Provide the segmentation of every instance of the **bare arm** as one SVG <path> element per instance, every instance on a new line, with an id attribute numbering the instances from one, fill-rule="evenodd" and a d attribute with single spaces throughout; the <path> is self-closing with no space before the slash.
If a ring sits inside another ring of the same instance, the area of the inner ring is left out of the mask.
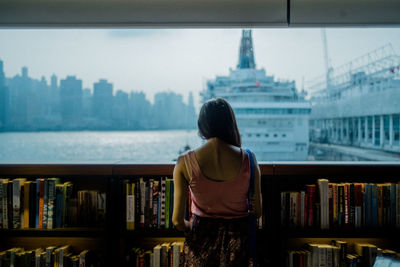
<path id="1" fill-rule="evenodd" d="M 185 209 L 187 204 L 188 188 L 188 182 L 185 177 L 186 170 L 184 160 L 181 155 L 178 159 L 174 169 L 173 175 L 174 187 L 174 207 L 173 212 L 172 221 L 174 225 L 179 231 L 183 231 L 189 227 L 190 227 L 190 223 L 186 220 L 184 218 Z"/>
<path id="2" fill-rule="evenodd" d="M 255 201 L 255 208 L 256 216 L 257 218 L 261 217 L 262 213 L 262 205 L 261 186 L 261 174 L 260 169 L 255 156 L 253 152 L 252 155 L 253 153 L 254 167 L 255 165 L 254 173 Z"/>

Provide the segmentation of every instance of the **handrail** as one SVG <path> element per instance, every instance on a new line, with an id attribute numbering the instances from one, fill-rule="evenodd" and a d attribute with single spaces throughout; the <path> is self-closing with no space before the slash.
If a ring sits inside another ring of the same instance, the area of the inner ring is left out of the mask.
<path id="1" fill-rule="evenodd" d="M 0 177 L 25 175 L 30 176 L 107 176 L 169 175 L 172 175 L 175 164 L 171 163 L 160 164 L 156 163 L 146 164 L 130 163 L 126 162 L 104 163 L 33 163 L 29 164 L 11 163 L 0 163 Z M 332 175 L 362 175 L 362 174 L 383 176 L 400 174 L 400 162 L 259 162 L 262 176 L 309 175 L 315 176 Z"/>

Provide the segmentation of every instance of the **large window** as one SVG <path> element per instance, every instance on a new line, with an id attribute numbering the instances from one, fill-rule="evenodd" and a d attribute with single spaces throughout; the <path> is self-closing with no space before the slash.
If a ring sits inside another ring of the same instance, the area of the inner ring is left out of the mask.
<path id="1" fill-rule="evenodd" d="M 167 162 L 175 160 L 182 151 L 200 146 L 204 142 L 197 134 L 197 114 L 203 102 L 212 97 L 223 97 L 230 102 L 235 112 L 243 144 L 254 150 L 259 161 L 363 160 L 384 161 L 396 161 L 400 159 L 399 125 L 400 121 L 400 28 L 352 28 L 300 29 L 42 29 L 0 29 L 0 162 L 128 161 L 137 162 Z"/>

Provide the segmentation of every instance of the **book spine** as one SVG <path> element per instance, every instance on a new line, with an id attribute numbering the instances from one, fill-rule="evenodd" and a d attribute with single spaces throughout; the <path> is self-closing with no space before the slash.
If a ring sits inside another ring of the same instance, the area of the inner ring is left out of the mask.
<path id="1" fill-rule="evenodd" d="M 326 257 L 326 266 L 329 267 L 333 267 L 333 261 L 332 248 L 330 247 L 326 247 L 326 252 L 327 250 Z"/>
<path id="2" fill-rule="evenodd" d="M 303 191 L 301 191 L 299 195 L 300 195 L 300 224 L 301 228 L 304 228 L 305 224 L 304 218 L 305 202 L 305 192 Z"/>
<path id="3" fill-rule="evenodd" d="M 396 227 L 399 228 L 400 228 L 400 183 L 397 183 L 396 186 Z"/>
<path id="4" fill-rule="evenodd" d="M 372 193 L 371 186 L 370 184 L 366 184 L 365 187 L 365 201 L 366 205 L 365 212 L 365 221 L 366 227 L 371 227 L 372 225 L 372 221 L 371 217 L 372 213 L 371 211 L 372 203 Z"/>
<path id="5" fill-rule="evenodd" d="M 165 212 L 165 228 L 168 229 L 170 228 L 169 214 L 170 212 L 170 181 L 168 178 L 166 181 L 166 200 L 165 207 L 166 205 Z"/>
<path id="6" fill-rule="evenodd" d="M 30 205 L 29 207 L 30 199 L 30 186 L 31 182 L 25 182 L 24 185 L 24 223 L 23 228 L 28 229 L 29 227 L 29 221 L 30 223 L 29 216 L 29 211 Z"/>
<path id="7" fill-rule="evenodd" d="M 350 186 L 350 191 L 349 197 L 350 195 L 349 201 L 350 199 L 349 208 L 350 206 L 349 213 L 349 223 L 351 227 L 355 227 L 355 194 L 354 183 L 351 183 Z"/>
<path id="8" fill-rule="evenodd" d="M 332 226 L 333 226 L 337 227 L 338 223 L 338 193 L 337 184 L 332 184 L 332 211 L 333 215 L 332 222 Z"/>
<path id="9" fill-rule="evenodd" d="M 371 197 L 372 195 L 371 204 L 372 204 L 371 209 L 372 214 L 371 215 L 372 222 L 372 226 L 376 228 L 378 227 L 378 216 L 377 211 L 378 213 L 377 204 L 377 186 L 376 184 L 372 184 L 371 187 Z"/>
<path id="10" fill-rule="evenodd" d="M 165 228 L 165 218 L 166 200 L 166 178 L 164 177 L 162 178 L 161 179 L 161 205 L 160 222 L 160 226 L 162 229 Z"/>
<path id="11" fill-rule="evenodd" d="M 38 222 L 38 227 L 39 229 L 43 229 L 43 219 L 44 197 L 44 179 L 40 179 L 39 188 L 39 205 Z"/>
<path id="12" fill-rule="evenodd" d="M 285 209 L 285 213 L 286 223 L 285 222 L 286 227 L 292 226 L 291 225 L 291 209 L 290 196 L 290 192 L 286 192 L 285 195 L 285 205 L 286 205 Z M 189 191 L 189 200 L 191 195 Z M 191 201 L 190 202 L 191 204 Z"/>
<path id="13" fill-rule="evenodd" d="M 355 228 L 361 228 L 362 224 L 362 199 L 361 184 L 355 184 L 354 188 L 355 192 Z"/>
<path id="14" fill-rule="evenodd" d="M 44 181 L 43 198 L 43 214 L 42 227 L 43 229 L 47 229 L 48 211 L 48 179 L 45 179 Z"/>
<path id="15" fill-rule="evenodd" d="M 390 216 L 389 212 L 390 204 L 390 186 L 386 184 L 385 183 L 384 190 L 384 199 L 383 208 L 384 226 L 389 226 L 390 222 Z"/>
<path id="16" fill-rule="evenodd" d="M 141 177 L 140 182 L 140 205 L 141 203 L 140 212 L 140 227 L 143 228 L 145 227 L 145 204 L 146 206 L 145 195 L 146 195 L 145 192 L 146 192 L 145 183 Z"/>
<path id="17" fill-rule="evenodd" d="M 135 229 L 138 229 L 140 226 L 141 211 L 140 196 L 140 183 L 139 181 L 135 181 L 135 193 L 134 195 L 135 199 L 134 204 L 135 202 Z"/>
<path id="18" fill-rule="evenodd" d="M 25 182 L 24 180 L 20 182 L 20 191 L 19 189 L 20 197 L 20 223 L 19 221 L 20 228 L 24 228 L 24 223 L 25 225 L 24 218 L 24 213 L 25 195 L 25 188 L 24 184 Z"/>
<path id="19" fill-rule="evenodd" d="M 18 179 L 14 179 L 12 182 L 13 189 L 12 194 L 12 204 L 13 210 L 12 208 L 13 221 L 12 228 L 16 229 L 20 228 L 20 180 Z"/>
<path id="20" fill-rule="evenodd" d="M 383 226 L 383 222 L 382 209 L 382 184 L 378 184 L 377 187 L 377 201 L 378 219 L 378 226 L 381 227 Z"/>
<path id="21" fill-rule="evenodd" d="M 4 228 L 3 221 L 3 196 L 4 198 L 3 193 L 3 179 L 0 179 L 0 229 Z M 0 261 L 1 263 L 1 258 Z"/>
<path id="22" fill-rule="evenodd" d="M 341 228 L 344 224 L 344 186 L 345 185 L 341 184 L 339 185 L 338 186 L 338 226 Z"/>
<path id="23" fill-rule="evenodd" d="M 313 227 L 314 225 L 314 208 L 315 202 L 314 204 L 315 194 L 315 185 L 307 185 L 308 204 L 308 225 L 309 227 Z"/>
<path id="24" fill-rule="evenodd" d="M 0 183 L 0 185 L 2 188 L 2 217 L 3 227 L 4 229 L 8 229 L 9 228 L 8 219 L 8 180 L 6 179 L 2 179 Z"/>
<path id="25" fill-rule="evenodd" d="M 393 229 L 395 227 L 396 223 L 396 202 L 395 204 L 396 198 L 396 186 L 393 182 L 392 184 L 390 184 L 390 219 L 390 225 Z"/>
<path id="26" fill-rule="evenodd" d="M 330 183 L 328 185 L 328 221 L 330 226 L 334 225 L 333 224 L 333 185 L 334 184 Z"/>
<path id="27" fill-rule="evenodd" d="M 55 212 L 56 218 L 55 223 L 55 227 L 58 228 L 62 227 L 62 208 L 63 202 L 62 204 L 63 198 L 62 193 L 63 189 L 63 185 L 56 185 L 56 207 Z"/>
<path id="28" fill-rule="evenodd" d="M 286 198 L 286 192 L 282 192 L 280 193 L 281 207 L 280 211 L 281 219 L 281 225 L 284 229 L 286 226 L 286 216 L 285 218 L 286 212 L 286 205 L 285 200 L 286 202 L 285 196 Z"/>
<path id="29" fill-rule="evenodd" d="M 135 185 L 136 184 L 127 182 L 126 185 L 126 223 L 127 221 L 126 229 L 129 230 L 134 230 L 135 218 L 135 208 L 134 187 Z"/>
<path id="30" fill-rule="evenodd" d="M 350 202 L 349 195 L 350 197 L 350 188 L 349 184 L 346 183 L 344 186 L 344 227 L 347 228 L 350 226 L 349 216 Z"/>
<path id="31" fill-rule="evenodd" d="M 53 229 L 54 227 L 54 220 L 55 216 L 54 212 L 55 208 L 55 196 L 56 198 L 55 185 L 56 181 L 53 179 L 49 179 L 48 182 L 48 203 L 47 222 L 47 228 L 49 229 Z"/>
<path id="32" fill-rule="evenodd" d="M 296 192 L 290 192 L 290 211 L 289 226 L 293 228 L 297 226 L 297 209 L 296 211 L 297 205 L 297 197 Z"/>
<path id="33" fill-rule="evenodd" d="M 153 203 L 152 201 L 153 206 L 152 211 L 152 226 L 153 228 L 157 228 L 158 226 L 158 220 L 157 216 L 159 212 L 158 207 L 158 200 L 159 202 L 158 191 L 159 183 L 158 181 L 154 181 L 152 199 L 153 197 Z"/>
<path id="34" fill-rule="evenodd" d="M 172 178 L 170 181 L 170 212 L 169 216 L 170 226 L 171 229 L 173 227 L 172 220 L 173 211 L 174 201 L 174 184 Z"/>
<path id="35" fill-rule="evenodd" d="M 152 221 L 153 203 L 153 197 L 152 199 L 154 183 L 153 179 L 150 179 L 146 184 L 146 214 L 145 218 L 146 222 L 146 226 L 147 228 L 151 228 L 152 226 Z"/>

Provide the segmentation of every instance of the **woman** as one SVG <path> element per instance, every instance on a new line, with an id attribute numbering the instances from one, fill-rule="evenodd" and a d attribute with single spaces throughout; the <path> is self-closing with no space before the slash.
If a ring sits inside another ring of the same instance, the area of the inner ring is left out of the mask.
<path id="1" fill-rule="evenodd" d="M 174 208 L 172 221 L 177 229 L 186 232 L 186 239 L 181 260 L 182 266 L 247 266 L 249 257 L 248 248 L 249 244 L 248 235 L 249 226 L 248 199 L 248 194 L 250 175 L 249 156 L 245 150 L 241 149 L 241 141 L 234 113 L 230 105 L 222 98 L 210 99 L 202 106 L 198 120 L 199 135 L 206 140 L 205 144 L 198 148 L 181 155 L 178 159 L 174 171 Z M 255 165 L 254 177 L 255 191 L 255 212 L 258 219 L 261 215 L 260 170 L 253 154 Z M 185 210 L 188 194 L 189 189 L 192 202 L 191 207 L 192 217 L 190 222 L 184 219 Z"/>

